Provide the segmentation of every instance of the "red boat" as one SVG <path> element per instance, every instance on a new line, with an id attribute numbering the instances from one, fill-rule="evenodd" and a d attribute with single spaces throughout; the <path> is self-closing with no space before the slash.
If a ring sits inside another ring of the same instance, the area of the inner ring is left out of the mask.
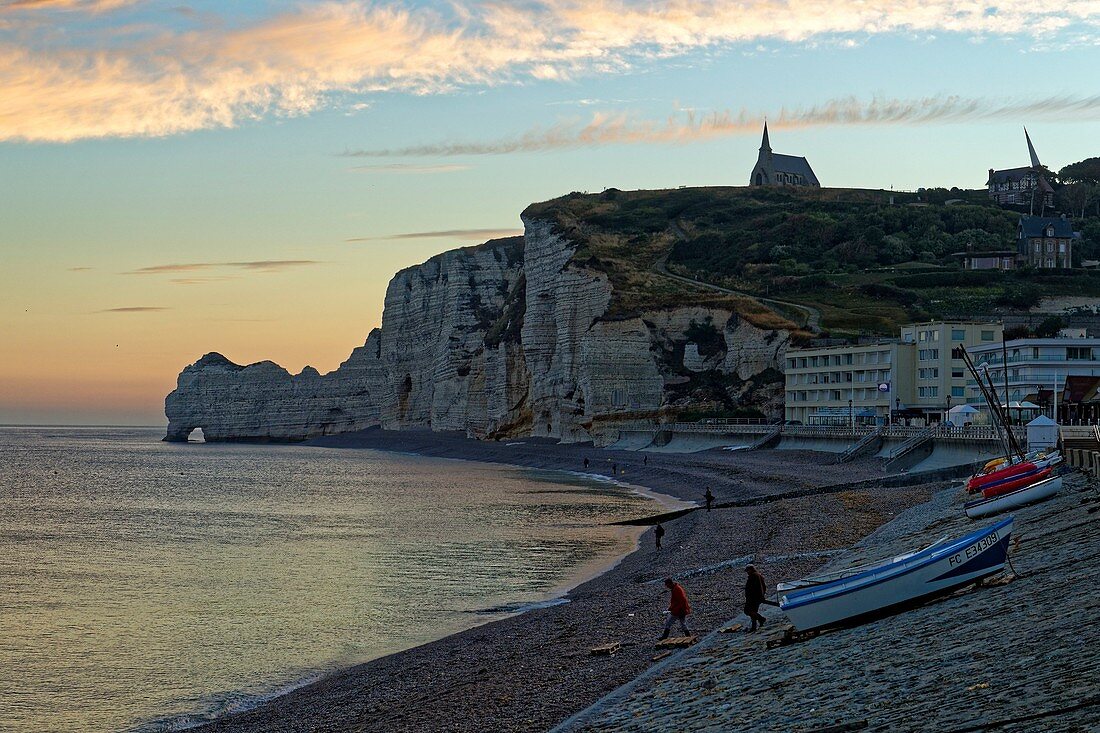
<path id="1" fill-rule="evenodd" d="M 1029 460 L 1001 467 L 991 472 L 974 476 L 967 482 L 967 491 L 974 494 L 992 484 L 998 484 L 1002 481 L 1011 477 L 1036 471 L 1037 465 Z"/>
<path id="2" fill-rule="evenodd" d="M 984 498 L 991 498 L 1005 494 L 1041 481 L 1049 477 L 1053 469 L 1049 467 L 1037 469 L 1033 472 L 1026 473 L 989 487 L 981 491 Z"/>

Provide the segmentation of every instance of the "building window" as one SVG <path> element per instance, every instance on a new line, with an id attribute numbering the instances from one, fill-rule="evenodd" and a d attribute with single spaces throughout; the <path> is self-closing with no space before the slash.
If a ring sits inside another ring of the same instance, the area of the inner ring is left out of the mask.
<path id="1" fill-rule="evenodd" d="M 918 370 L 918 375 L 920 379 L 939 379 L 939 368 L 922 368 Z"/>
<path id="2" fill-rule="evenodd" d="M 918 334 L 918 340 L 921 342 L 925 342 L 927 339 L 928 332 L 926 331 L 920 331 Z"/>
<path id="3" fill-rule="evenodd" d="M 1066 352 L 1066 360 L 1092 360 L 1091 347 L 1067 347 Z"/>
<path id="4" fill-rule="evenodd" d="M 952 378 L 958 379 L 959 378 L 964 378 L 965 374 L 963 369 L 952 369 Z"/>
<path id="5" fill-rule="evenodd" d="M 939 360 L 939 349 L 923 349 L 919 351 L 918 357 L 920 361 Z"/>
<path id="6" fill-rule="evenodd" d="M 965 329 L 952 329 L 952 340 L 957 341 L 964 341 L 966 337 L 966 333 Z"/>
<path id="7" fill-rule="evenodd" d="M 965 388 L 960 386 L 953 386 L 951 389 L 951 396 L 961 398 L 965 397 Z"/>
<path id="8" fill-rule="evenodd" d="M 994 331 L 990 330 L 983 330 L 981 333 L 981 341 L 993 341 L 995 337 L 994 335 Z"/>
<path id="9" fill-rule="evenodd" d="M 934 398 L 938 396 L 938 387 L 918 387 L 918 396 L 922 398 Z"/>

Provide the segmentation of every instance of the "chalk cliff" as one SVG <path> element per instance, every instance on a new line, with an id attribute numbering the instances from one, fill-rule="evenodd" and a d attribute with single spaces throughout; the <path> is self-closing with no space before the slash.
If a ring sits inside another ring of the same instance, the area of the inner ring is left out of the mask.
<path id="1" fill-rule="evenodd" d="M 792 329 L 754 324 L 740 312 L 742 304 L 679 284 L 674 288 L 650 272 L 649 262 L 667 242 L 636 254 L 641 268 L 627 279 L 613 242 L 597 228 L 533 208 L 524 213 L 525 235 L 447 252 L 398 273 L 389 283 L 381 326 L 337 370 L 322 376 L 309 367 L 295 376 L 270 361 L 240 367 L 219 354 L 208 354 L 181 372 L 176 389 L 166 398 L 167 440 L 185 440 L 192 430 L 201 427 L 208 441 L 291 441 L 378 425 L 388 429 L 458 430 L 482 438 L 540 435 L 567 441 L 612 442 L 624 421 L 647 420 L 682 409 L 726 409 L 749 404 L 774 415 L 782 400 L 782 382 L 776 378 Z M 647 288 L 660 292 L 660 297 L 647 297 Z"/>

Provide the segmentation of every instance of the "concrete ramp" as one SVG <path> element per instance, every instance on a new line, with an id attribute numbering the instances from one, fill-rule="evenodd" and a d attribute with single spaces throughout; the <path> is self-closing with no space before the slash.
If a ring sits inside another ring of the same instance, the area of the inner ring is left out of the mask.
<path id="1" fill-rule="evenodd" d="M 909 473 L 915 473 L 971 464 L 981 461 L 987 461 L 1003 454 L 1003 450 L 995 444 L 983 442 L 979 443 L 965 443 L 957 441 L 936 439 L 930 455 L 923 460 L 909 468 Z"/>
<path id="2" fill-rule="evenodd" d="M 720 448 L 734 447 L 747 448 L 756 436 L 749 436 L 733 434 L 677 433 L 672 433 L 667 442 L 662 445 L 651 445 L 643 449 L 649 452 L 674 453 L 691 453 Z"/>
<path id="3" fill-rule="evenodd" d="M 636 451 L 645 449 L 653 443 L 655 432 L 653 429 L 646 431 L 620 431 L 619 436 L 619 440 L 607 447 L 610 449 Z"/>

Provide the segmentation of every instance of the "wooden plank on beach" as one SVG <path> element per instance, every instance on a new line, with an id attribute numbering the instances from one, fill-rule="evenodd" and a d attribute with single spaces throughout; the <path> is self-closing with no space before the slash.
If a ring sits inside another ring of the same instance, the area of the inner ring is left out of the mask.
<path id="1" fill-rule="evenodd" d="M 743 624 L 739 623 L 735 623 L 725 628 L 720 629 L 719 633 L 734 633 L 740 631 L 744 628 Z"/>
<path id="2" fill-rule="evenodd" d="M 590 650 L 590 654 L 594 656 L 609 656 L 620 650 L 621 646 L 620 642 L 613 642 L 607 644 L 595 647 Z"/>
<path id="3" fill-rule="evenodd" d="M 655 662 L 659 661 L 673 654 L 673 650 L 664 651 L 659 653 L 652 657 L 652 661 Z"/>
<path id="4" fill-rule="evenodd" d="M 656 648 L 661 649 L 674 649 L 685 648 L 695 644 L 698 640 L 697 636 L 692 635 L 684 637 L 673 637 L 656 642 Z"/>

